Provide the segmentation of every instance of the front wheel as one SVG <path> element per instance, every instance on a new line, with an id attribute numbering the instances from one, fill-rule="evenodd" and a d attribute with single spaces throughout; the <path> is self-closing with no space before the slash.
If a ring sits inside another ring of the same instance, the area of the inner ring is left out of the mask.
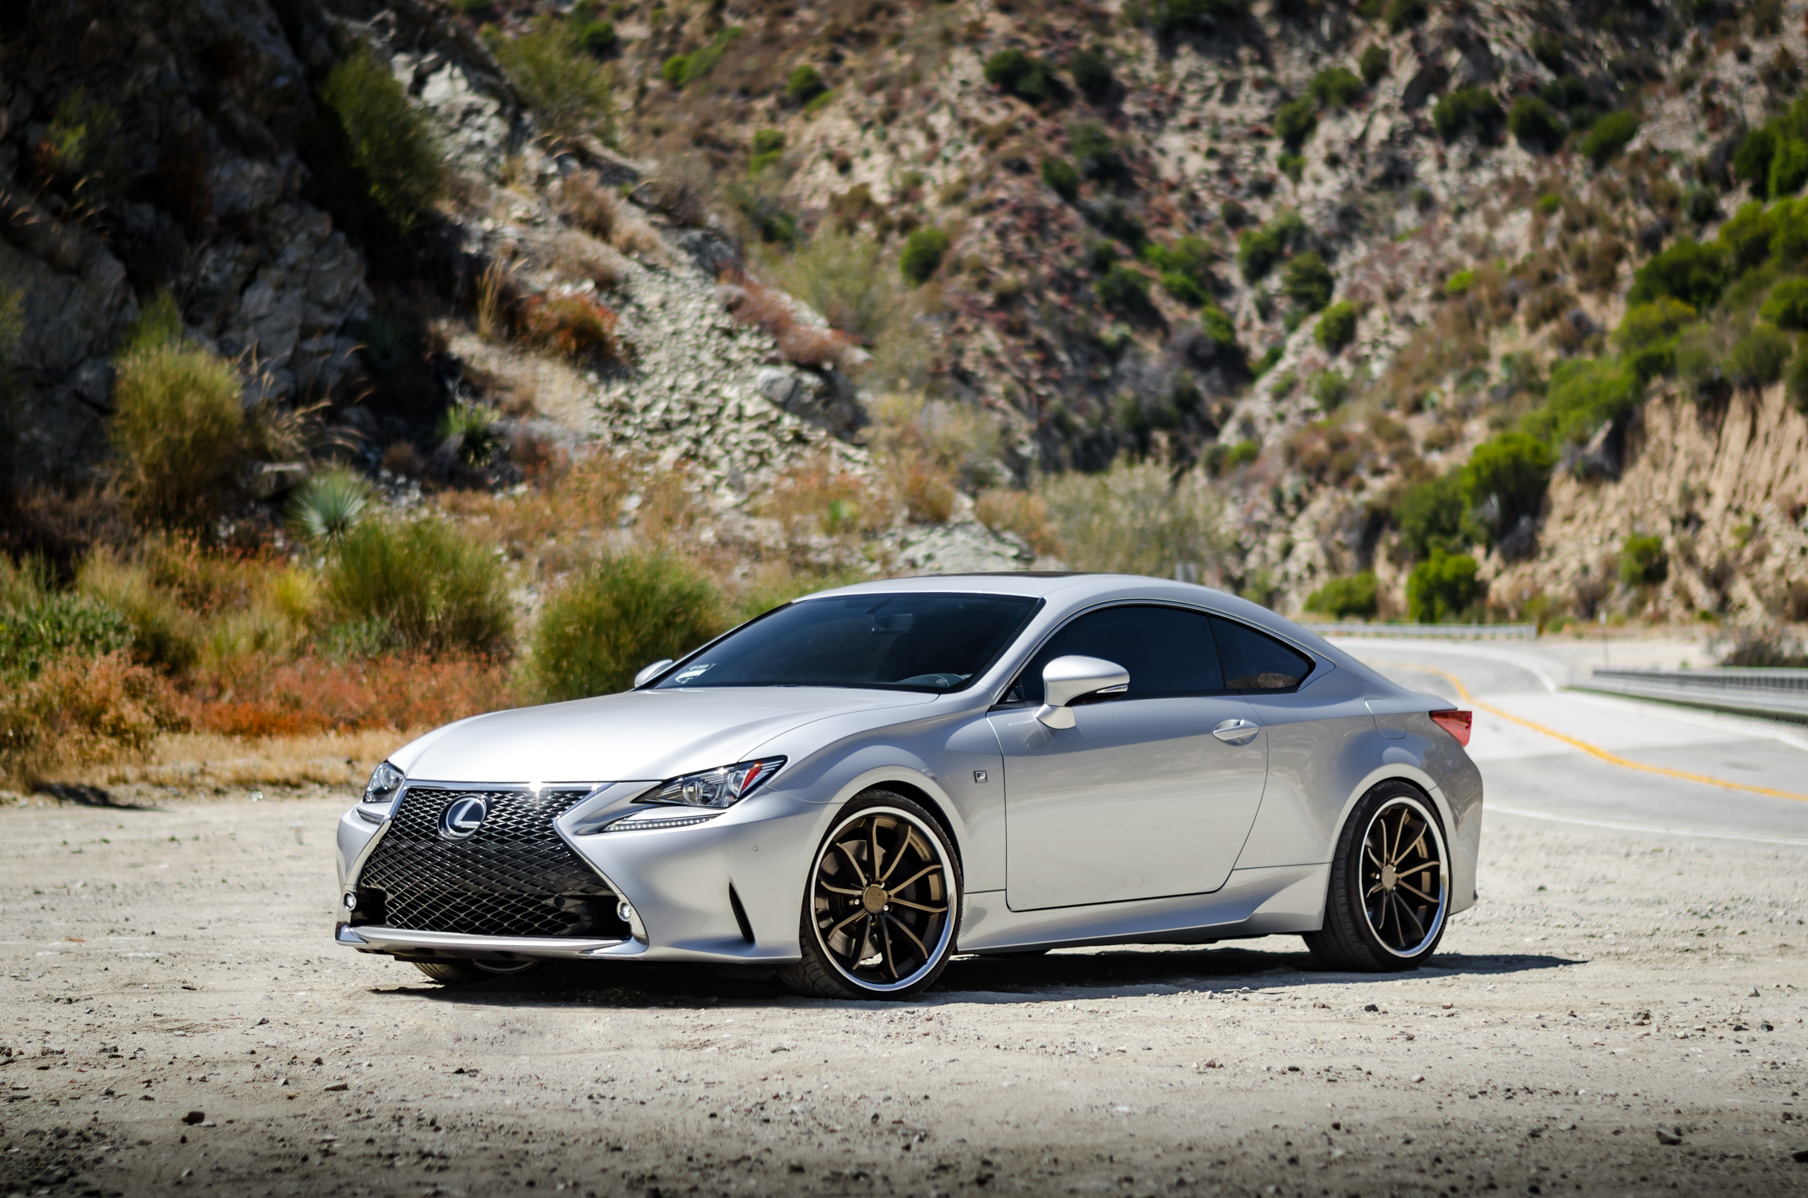
<path id="1" fill-rule="evenodd" d="M 1449 894 L 1448 852 L 1437 814 L 1422 792 L 1409 784 L 1397 781 L 1378 784 L 1360 800 L 1343 830 L 1333 861 L 1323 929 L 1303 937 L 1317 963 L 1330 969 L 1378 972 L 1414 969 L 1435 951 L 1445 928 Z"/>
<path id="2" fill-rule="evenodd" d="M 940 824 L 916 802 L 889 790 L 876 789 L 863 792 L 843 810 L 813 861 L 803 905 L 800 932 L 802 959 L 781 971 L 781 980 L 798 993 L 816 997 L 908 999 L 936 981 L 953 951 L 958 923 L 961 882 L 959 863 Z"/>

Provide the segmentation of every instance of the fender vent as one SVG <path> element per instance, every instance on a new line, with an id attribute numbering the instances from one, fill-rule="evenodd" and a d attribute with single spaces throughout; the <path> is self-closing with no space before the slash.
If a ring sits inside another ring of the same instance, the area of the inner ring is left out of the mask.
<path id="1" fill-rule="evenodd" d="M 756 941 L 750 922 L 743 905 L 733 885 L 729 885 L 729 902 L 740 933 L 746 943 L 752 944 Z"/>

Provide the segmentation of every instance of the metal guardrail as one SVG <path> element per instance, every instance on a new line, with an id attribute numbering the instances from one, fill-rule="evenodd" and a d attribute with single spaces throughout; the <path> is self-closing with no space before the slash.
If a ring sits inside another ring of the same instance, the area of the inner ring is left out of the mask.
<path id="1" fill-rule="evenodd" d="M 1301 621 L 1301 626 L 1322 636 L 1365 636 L 1415 638 L 1505 640 L 1531 640 L 1537 637 L 1537 626 L 1533 624 L 1379 624 L 1354 622 L 1312 623 Z"/>
<path id="2" fill-rule="evenodd" d="M 1591 678 L 1573 678 L 1568 685 L 1574 689 L 1642 698 L 1724 711 L 1808 722 L 1808 669 L 1716 668 L 1676 670 L 1595 669 Z"/>

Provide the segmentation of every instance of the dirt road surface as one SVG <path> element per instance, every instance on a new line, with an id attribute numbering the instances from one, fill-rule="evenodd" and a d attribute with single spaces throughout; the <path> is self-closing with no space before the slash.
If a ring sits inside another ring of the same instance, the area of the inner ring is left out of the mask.
<path id="1" fill-rule="evenodd" d="M 1312 972 L 1296 938 L 1176 950 L 1070 950 L 1031 960 L 959 959 L 924 1000 L 899 1006 L 800 1001 L 763 979 L 649 966 L 573 967 L 448 992 L 406 965 L 338 949 L 329 940 L 335 890 L 329 835 L 342 797 L 200 798 L 159 792 L 136 797 L 142 809 L 29 804 L 0 809 L 0 896 L 5 912 L 1 1022 L 0 1194 L 486 1195 L 973 1194 L 1808 1193 L 1808 925 L 1808 855 L 1799 850 L 1634 838 L 1515 817 L 1489 817 L 1480 906 L 1455 920 L 1435 968 L 1390 978 Z"/>

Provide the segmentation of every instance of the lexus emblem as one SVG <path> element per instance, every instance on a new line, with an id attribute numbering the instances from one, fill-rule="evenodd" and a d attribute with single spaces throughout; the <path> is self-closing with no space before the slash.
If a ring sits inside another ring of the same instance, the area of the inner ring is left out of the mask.
<path id="1" fill-rule="evenodd" d="M 488 814 L 488 805 L 486 800 L 480 797 L 465 797 L 453 801 L 443 810 L 439 823 L 439 837 L 449 840 L 461 840 L 469 838 L 479 830 Z"/>

